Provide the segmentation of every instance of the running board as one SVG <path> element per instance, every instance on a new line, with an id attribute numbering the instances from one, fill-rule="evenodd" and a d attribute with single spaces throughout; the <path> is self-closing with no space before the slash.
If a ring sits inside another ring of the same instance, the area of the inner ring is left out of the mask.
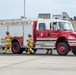
<path id="1" fill-rule="evenodd" d="M 35 49 L 55 49 L 55 47 L 35 47 Z"/>

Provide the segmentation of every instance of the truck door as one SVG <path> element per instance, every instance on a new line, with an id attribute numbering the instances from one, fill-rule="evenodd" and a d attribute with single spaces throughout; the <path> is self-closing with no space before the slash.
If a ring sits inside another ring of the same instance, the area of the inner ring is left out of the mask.
<path id="1" fill-rule="evenodd" d="M 56 38 L 57 40 L 58 34 L 58 27 L 57 22 L 50 22 L 48 23 L 49 27 L 48 25 L 48 30 L 46 30 L 47 36 L 47 41 L 48 39 L 47 44 L 50 49 L 52 48 L 55 48 Z"/>
<path id="2" fill-rule="evenodd" d="M 36 33 L 36 43 L 35 47 L 38 48 L 44 48 L 45 46 L 44 41 L 45 43 L 46 37 L 46 23 L 42 22 L 41 22 L 37 24 Z"/>
<path id="3" fill-rule="evenodd" d="M 50 23 L 50 32 L 51 30 L 50 34 L 50 38 L 57 38 L 58 36 L 58 27 L 57 22 L 54 22 Z"/>

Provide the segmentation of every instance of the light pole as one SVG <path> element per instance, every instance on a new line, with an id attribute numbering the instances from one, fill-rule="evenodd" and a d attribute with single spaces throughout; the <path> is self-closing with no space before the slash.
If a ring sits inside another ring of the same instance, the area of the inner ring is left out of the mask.
<path id="1" fill-rule="evenodd" d="M 25 0 L 24 1 L 24 19 L 25 17 Z"/>

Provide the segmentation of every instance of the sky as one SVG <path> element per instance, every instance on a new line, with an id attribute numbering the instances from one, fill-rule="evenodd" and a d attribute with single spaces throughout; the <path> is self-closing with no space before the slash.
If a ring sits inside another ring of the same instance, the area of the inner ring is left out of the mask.
<path id="1" fill-rule="evenodd" d="M 67 12 L 69 16 L 73 18 L 75 15 L 76 17 L 76 0 L 25 0 L 25 16 L 28 18 L 37 18 L 39 13 L 51 13 L 51 15 L 55 15 L 58 14 L 59 15 L 63 13 L 61 12 Z M 17 19 L 22 17 L 20 16 L 24 16 L 24 0 L 0 0 L 0 19 Z"/>

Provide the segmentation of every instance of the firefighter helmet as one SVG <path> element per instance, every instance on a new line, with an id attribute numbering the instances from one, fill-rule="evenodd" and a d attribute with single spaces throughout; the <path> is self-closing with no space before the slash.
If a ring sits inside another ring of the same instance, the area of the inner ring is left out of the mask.
<path id="1" fill-rule="evenodd" d="M 28 37 L 32 37 L 32 35 L 30 34 L 28 34 Z"/>
<path id="2" fill-rule="evenodd" d="M 6 31 L 6 34 L 9 35 L 9 33 L 10 32 Z"/>

